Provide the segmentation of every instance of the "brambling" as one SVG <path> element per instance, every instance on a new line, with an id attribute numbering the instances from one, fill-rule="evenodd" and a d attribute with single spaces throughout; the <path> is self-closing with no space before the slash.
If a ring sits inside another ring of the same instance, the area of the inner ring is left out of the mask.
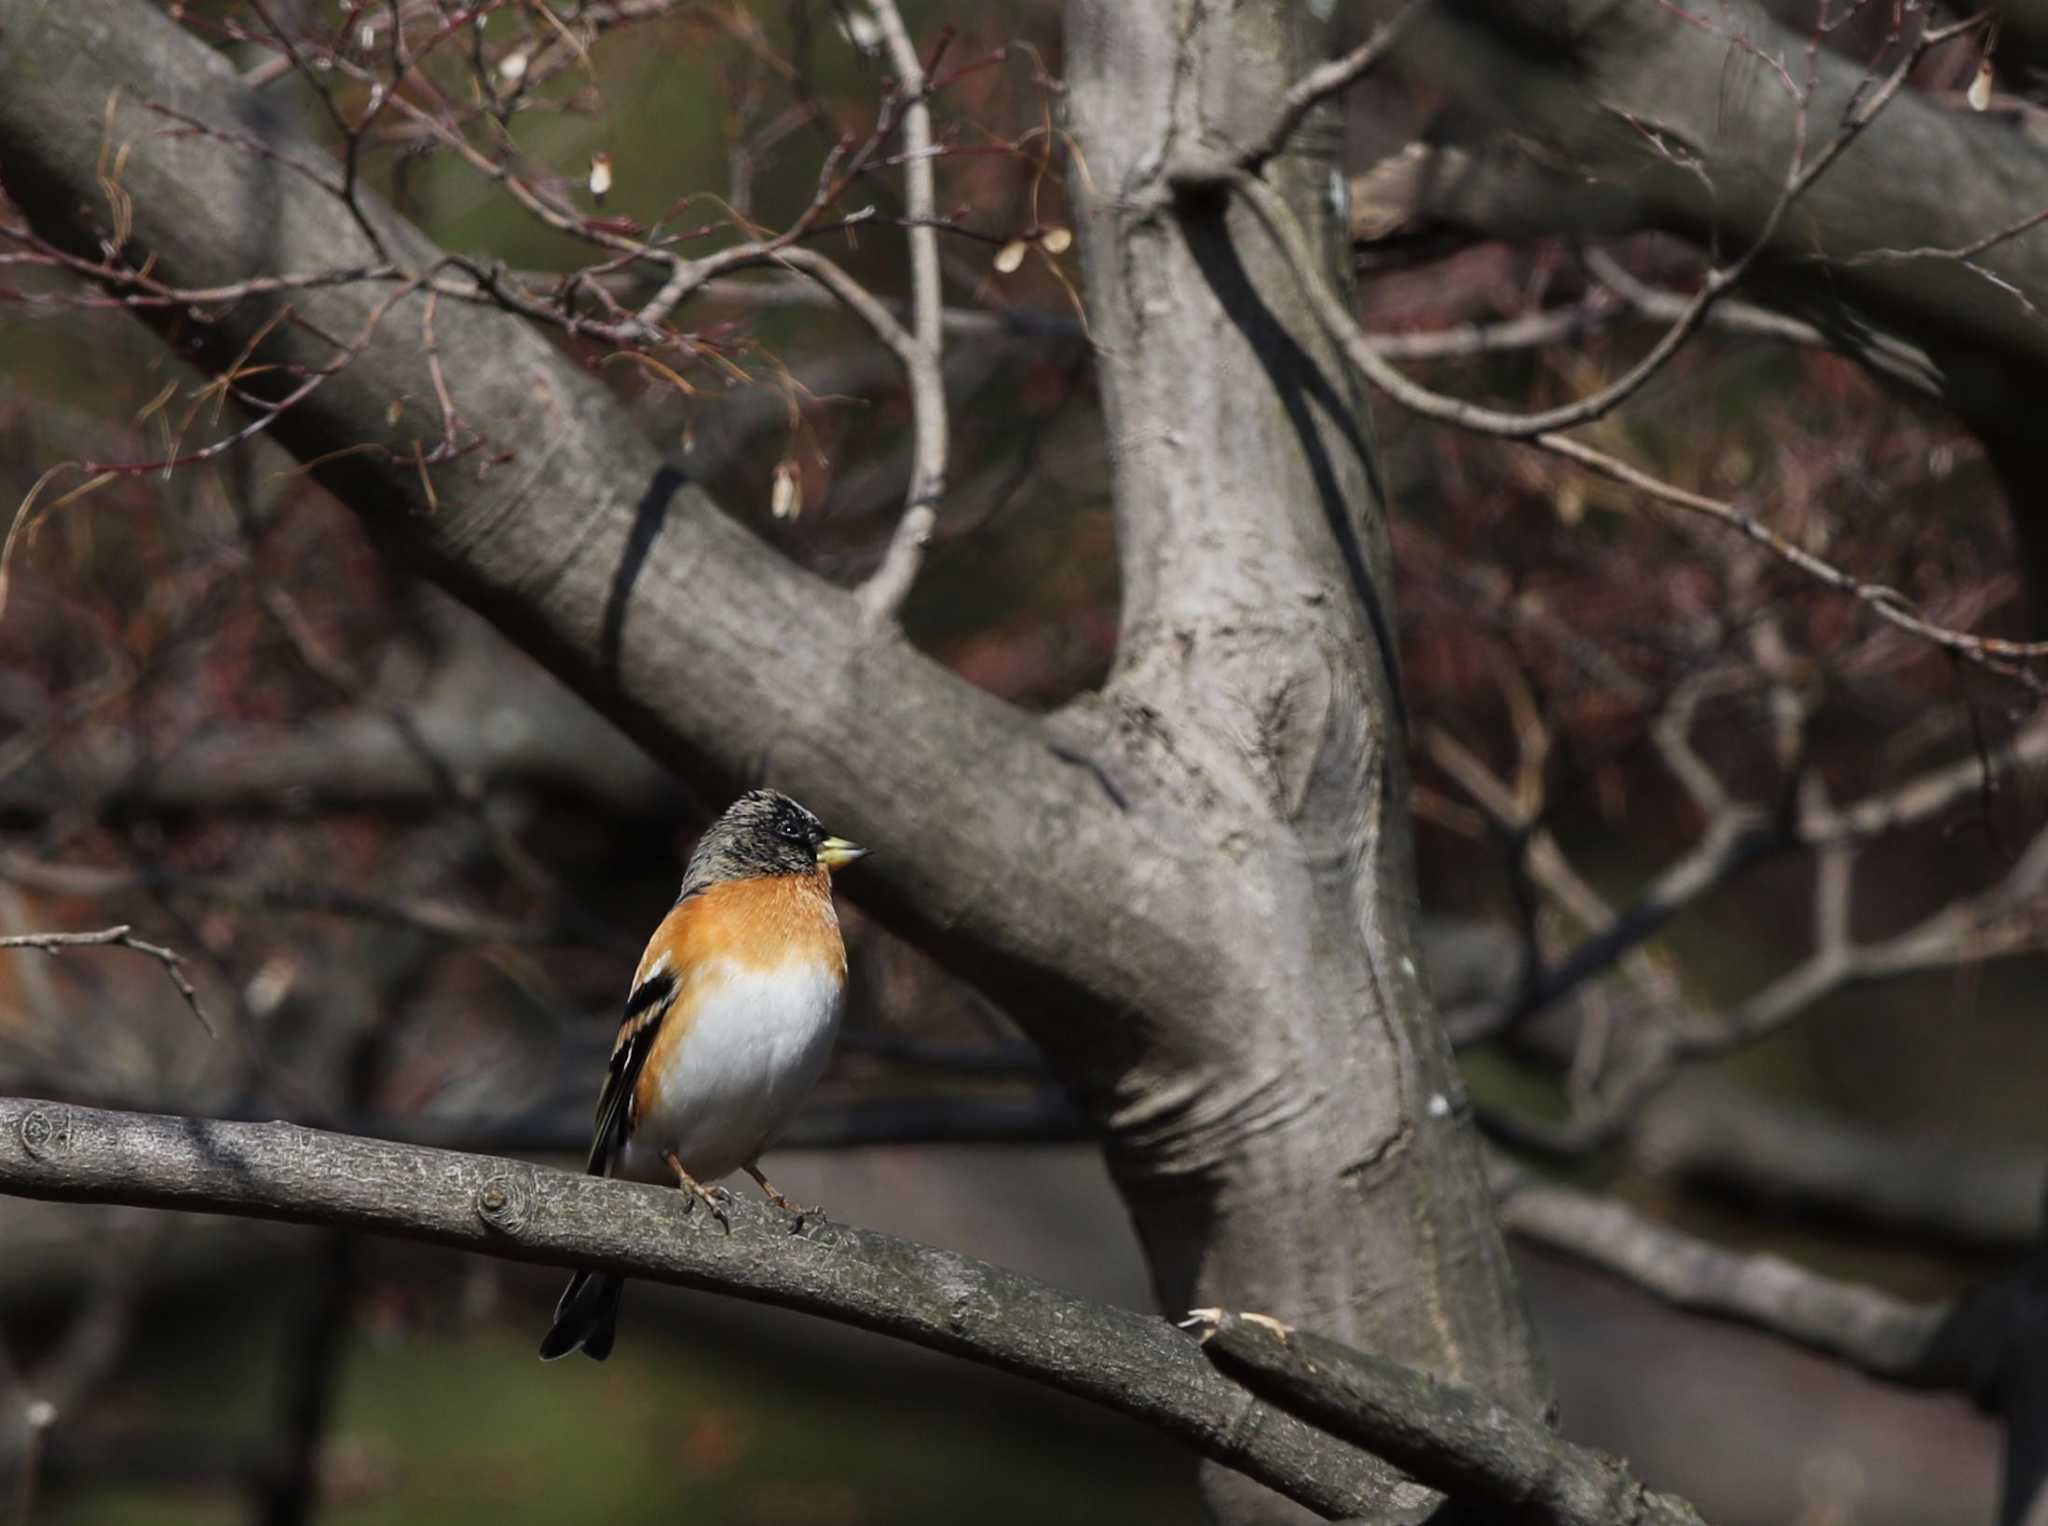
<path id="1" fill-rule="evenodd" d="M 758 1156 L 786 1126 L 824 1068 L 841 1019 L 847 960 L 830 887 L 830 873 L 862 856 L 866 850 L 826 832 L 814 814 L 779 792 L 757 789 L 742 796 L 706 831 L 690 857 L 676 904 L 654 932 L 638 966 L 598 1103 L 588 1173 L 673 1183 L 723 1221 L 724 1189 L 709 1184 L 742 1167 L 781 1210 L 804 1216 L 758 1169 Z M 623 1278 L 581 1270 L 569 1281 L 539 1354 L 549 1361 L 577 1349 L 600 1361 L 611 1351 Z"/>

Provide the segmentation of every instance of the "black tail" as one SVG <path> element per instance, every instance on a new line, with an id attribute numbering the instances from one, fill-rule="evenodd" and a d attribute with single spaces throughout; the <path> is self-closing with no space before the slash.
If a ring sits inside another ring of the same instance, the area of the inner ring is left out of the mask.
<path id="1" fill-rule="evenodd" d="M 539 1350 L 542 1360 L 554 1360 L 580 1348 L 590 1358 L 603 1362 L 611 1352 L 625 1279 L 615 1275 L 579 1270 L 571 1279 L 555 1311 L 553 1323 Z"/>

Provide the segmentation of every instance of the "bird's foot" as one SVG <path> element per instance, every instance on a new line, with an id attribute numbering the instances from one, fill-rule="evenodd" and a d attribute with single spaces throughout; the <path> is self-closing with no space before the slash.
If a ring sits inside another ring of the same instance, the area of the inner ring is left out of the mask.
<path id="1" fill-rule="evenodd" d="M 821 1215 L 822 1210 L 815 1206 L 807 1207 L 796 1204 L 771 1184 L 756 1166 L 749 1164 L 745 1169 L 762 1191 L 779 1210 L 791 1216 L 794 1222 L 792 1228 L 793 1233 L 801 1232 L 806 1220 Z"/>
<path id="2" fill-rule="evenodd" d="M 729 1200 L 729 1193 L 721 1187 L 702 1184 L 685 1169 L 674 1152 L 667 1152 L 664 1156 L 665 1161 L 677 1178 L 677 1186 L 687 1194 L 685 1202 L 686 1211 L 691 1211 L 699 1199 L 703 1202 L 727 1233 L 732 1231 L 723 1205 Z"/>

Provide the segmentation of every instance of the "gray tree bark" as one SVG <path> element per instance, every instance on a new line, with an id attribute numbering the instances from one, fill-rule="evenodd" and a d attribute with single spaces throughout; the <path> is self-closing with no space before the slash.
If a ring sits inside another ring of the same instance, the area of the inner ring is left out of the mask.
<path id="1" fill-rule="evenodd" d="M 1221 196 L 1174 192 L 1177 165 L 1258 135 L 1286 87 L 1328 53 L 1329 38 L 1301 7 L 1077 3 L 1066 11 L 1072 127 L 1088 168 L 1081 238 L 1106 411 L 1125 591 L 1118 659 L 1103 696 L 1066 718 L 1100 753 L 1135 810 L 1154 817 L 1208 906 L 1202 941 L 1221 958 L 1175 1001 L 1199 1047 L 1147 1060 L 1109 1102 L 1111 1158 L 1150 1251 L 1165 1305 L 1229 1301 L 1224 1290 L 1256 1289 L 1249 1304 L 1540 1411 L 1545 1388 L 1486 1196 L 1458 1078 L 1417 976 L 1405 734 L 1392 638 L 1385 513 L 1365 399 L 1256 224 Z M 1336 136 L 1322 119 L 1270 168 L 1339 270 L 1348 255 L 1334 184 Z"/>
<path id="2" fill-rule="evenodd" d="M 1541 1415 L 1546 1389 L 1495 1221 L 1460 1086 L 1417 974 L 1404 745 L 1391 633 L 1384 517 L 1362 399 L 1254 224 L 1170 186 L 1174 157 L 1270 117 L 1280 89 L 1322 55 L 1326 39 L 1297 6 L 1075 4 L 1070 18 L 1074 127 L 1096 189 L 1082 231 L 1114 447 L 1114 487 L 1127 591 L 1117 669 L 1104 695 L 1042 723 L 969 688 L 888 633 L 864 632 L 850 596 L 794 568 L 721 513 L 641 438 L 609 396 L 520 320 L 450 296 L 439 302 L 433 337 L 459 413 L 490 446 L 421 480 L 414 442 L 438 437 L 416 279 L 465 280 L 419 232 L 363 194 L 360 219 L 310 176 L 204 136 L 165 133 L 150 101 L 319 162 L 222 58 L 140 3 L 0 1 L 0 169 L 10 195 L 48 237 L 191 287 L 385 257 L 399 281 L 301 290 L 257 359 L 316 369 L 359 341 L 360 353 L 273 426 L 391 552 L 477 607 L 648 748 L 711 795 L 769 778 L 878 850 L 853 889 L 864 903 L 1009 1006 L 1089 1109 L 1141 1231 L 1165 1307 L 1211 1304 L 1265 1311 Z M 257 298 L 205 317 L 158 310 L 150 320 L 202 365 L 226 365 L 281 305 Z M 1335 261 L 1342 255 L 1327 130 L 1271 170 Z M 1427 1509 L 1427 1493 L 1383 1468 L 1357 1508 L 1388 1520 Z M 1214 1497 L 1234 1520 L 1293 1513 L 1280 1500 L 1219 1482 Z M 104 133 L 120 155 L 121 229 L 98 185 Z"/>
<path id="3" fill-rule="evenodd" d="M 667 1189 L 276 1123 L 233 1123 L 109 1111 L 0 1096 L 0 1192 L 61 1201 L 150 1205 L 401 1236 L 502 1258 L 600 1268 L 812 1312 L 1003 1369 L 1127 1413 L 1269 1483 L 1316 1511 L 1346 1516 L 1378 1495 L 1383 1468 L 1361 1445 L 1464 1499 L 1558 1526 L 1635 1526 L 1698 1521 L 1684 1503 L 1649 1493 L 1613 1460 L 1563 1441 L 1543 1425 L 1486 1397 L 1317 1336 L 1292 1333 L 1264 1316 L 1205 1310 L 1181 1324 L 1203 1332 L 1202 1342 L 1160 1319 L 1089 1301 L 954 1253 L 813 1218 L 798 1227 L 762 1202 L 734 1201 L 723 1226 Z M 1249 1392 L 1204 1360 L 1202 1347 L 1228 1371 L 1244 1371 Z"/>

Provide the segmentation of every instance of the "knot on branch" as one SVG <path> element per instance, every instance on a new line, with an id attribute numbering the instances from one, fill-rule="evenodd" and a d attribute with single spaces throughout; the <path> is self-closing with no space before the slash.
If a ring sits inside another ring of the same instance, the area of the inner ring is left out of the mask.
<path id="1" fill-rule="evenodd" d="M 514 1237 L 521 1235 L 532 1219 L 537 1204 L 538 1192 L 537 1179 L 531 1167 L 496 1174 L 485 1180 L 477 1189 L 474 1200 L 476 1214 L 489 1229 Z"/>
<path id="2" fill-rule="evenodd" d="M 18 1126 L 18 1133 L 23 1149 L 32 1159 L 45 1160 L 64 1157 L 70 1151 L 72 1143 L 72 1109 L 59 1105 L 34 1108 L 23 1116 Z"/>

